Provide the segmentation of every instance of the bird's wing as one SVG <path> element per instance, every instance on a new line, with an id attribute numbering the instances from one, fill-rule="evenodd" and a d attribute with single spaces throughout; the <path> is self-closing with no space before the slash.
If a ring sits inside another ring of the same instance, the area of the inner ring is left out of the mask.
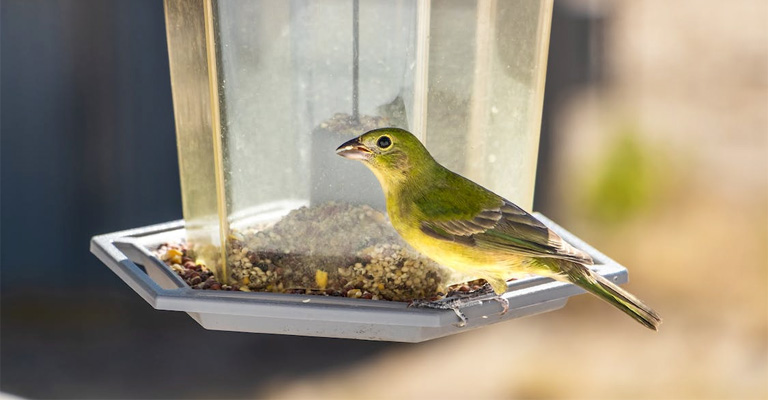
<path id="1" fill-rule="evenodd" d="M 542 257 L 566 259 L 584 264 L 593 264 L 590 256 L 566 243 L 555 233 L 534 217 L 514 204 L 502 198 L 498 198 L 495 205 L 483 208 L 469 216 L 443 213 L 433 213 L 434 217 L 422 222 L 420 227 L 422 232 L 435 238 L 493 250 L 534 257 Z"/>

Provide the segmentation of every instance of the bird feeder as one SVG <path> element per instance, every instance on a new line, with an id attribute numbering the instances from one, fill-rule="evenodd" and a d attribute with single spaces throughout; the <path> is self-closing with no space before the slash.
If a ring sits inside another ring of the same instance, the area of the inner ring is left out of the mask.
<path id="1" fill-rule="evenodd" d="M 511 307 L 504 315 L 500 304 L 480 298 L 462 304 L 459 311 L 407 307 L 410 300 L 440 298 L 450 291 L 460 293 L 474 277 L 454 275 L 414 251 L 399 238 L 387 221 L 382 190 L 369 170 L 334 154 L 336 146 L 371 129 L 393 125 L 413 131 L 440 163 L 531 211 L 552 8 L 552 1 L 386 1 L 382 0 L 270 1 L 165 0 L 165 10 L 184 220 L 94 237 L 91 250 L 156 309 L 185 311 L 207 329 L 416 342 L 562 307 L 569 296 L 583 292 L 575 286 L 535 277 L 510 282 L 506 295 Z M 599 273 L 620 283 L 627 280 L 626 270 L 540 215 L 541 219 L 570 243 L 593 256 Z"/>

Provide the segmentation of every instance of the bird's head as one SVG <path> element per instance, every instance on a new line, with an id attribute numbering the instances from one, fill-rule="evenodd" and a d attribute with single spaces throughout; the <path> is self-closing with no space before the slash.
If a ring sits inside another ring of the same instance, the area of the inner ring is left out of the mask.
<path id="1" fill-rule="evenodd" d="M 343 157 L 360 161 L 370 168 L 383 184 L 402 179 L 411 174 L 430 164 L 433 160 L 426 149 L 418 139 L 408 131 L 397 128 L 382 128 L 367 132 L 360 136 L 344 143 L 336 149 L 336 153 Z"/>

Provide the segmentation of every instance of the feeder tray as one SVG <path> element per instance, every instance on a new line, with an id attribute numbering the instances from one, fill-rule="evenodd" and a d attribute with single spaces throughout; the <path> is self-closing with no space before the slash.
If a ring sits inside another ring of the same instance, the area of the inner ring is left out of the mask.
<path id="1" fill-rule="evenodd" d="M 509 282 L 507 292 L 502 296 L 509 301 L 509 311 L 501 316 L 502 306 L 490 296 L 472 302 L 461 310 L 467 319 L 466 326 L 459 326 L 459 319 L 454 311 L 411 307 L 402 302 L 308 295 L 255 292 L 234 292 L 192 289 L 173 270 L 149 251 L 162 243 L 179 242 L 185 237 L 184 221 L 177 221 L 92 237 L 91 251 L 155 309 L 186 312 L 206 329 L 216 330 L 405 342 L 420 342 L 462 332 L 503 321 L 559 309 L 565 305 L 569 297 L 585 292 L 577 286 L 541 277 L 532 277 Z M 588 253 L 595 260 L 594 271 L 615 283 L 627 283 L 628 276 L 627 270 L 539 213 L 535 213 L 536 217 L 572 245 Z"/>

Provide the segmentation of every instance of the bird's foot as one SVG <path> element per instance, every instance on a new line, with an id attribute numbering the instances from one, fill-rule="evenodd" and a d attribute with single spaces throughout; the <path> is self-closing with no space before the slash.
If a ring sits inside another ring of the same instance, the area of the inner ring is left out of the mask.
<path id="1" fill-rule="evenodd" d="M 466 326 L 467 318 L 461 310 L 461 308 L 467 304 L 461 303 L 461 299 L 455 298 L 448 298 L 434 301 L 426 300 L 414 300 L 409 303 L 409 307 L 427 308 L 445 310 L 453 310 L 460 321 L 457 325 L 458 327 L 462 327 Z"/>
<path id="2" fill-rule="evenodd" d="M 500 315 L 506 314 L 509 309 L 509 301 L 501 295 L 497 295 L 492 287 L 489 283 L 485 283 L 482 287 L 464 294 L 464 296 L 475 297 L 479 297 L 488 295 L 492 295 L 494 296 L 488 300 L 493 300 L 498 302 L 502 307 L 502 311 Z"/>
<path id="3" fill-rule="evenodd" d="M 496 295 L 491 285 L 487 283 L 476 290 L 468 291 L 457 291 L 451 292 L 443 299 L 433 301 L 427 300 L 414 300 L 410 302 L 409 307 L 416 307 L 447 310 L 453 310 L 460 321 L 456 326 L 463 327 L 467 325 L 467 318 L 461 310 L 463 308 L 482 304 L 487 300 L 493 300 L 499 302 L 502 307 L 501 315 L 503 315 L 509 310 L 509 302 L 500 295 Z"/>

